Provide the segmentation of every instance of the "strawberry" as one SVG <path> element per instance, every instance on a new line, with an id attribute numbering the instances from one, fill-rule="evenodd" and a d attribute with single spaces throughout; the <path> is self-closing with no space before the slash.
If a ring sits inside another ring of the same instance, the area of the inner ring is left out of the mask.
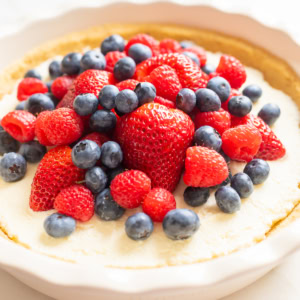
<path id="1" fill-rule="evenodd" d="M 63 98 L 68 91 L 74 80 L 74 77 L 65 75 L 63 76 L 57 77 L 53 82 L 51 86 L 51 91 L 56 98 L 60 100 Z"/>
<path id="2" fill-rule="evenodd" d="M 134 90 L 136 86 L 136 85 L 140 82 L 134 79 L 128 79 L 123 81 L 122 81 L 116 84 L 116 86 L 119 90 L 120 91 L 125 90 L 123 89 L 127 89 Z"/>
<path id="3" fill-rule="evenodd" d="M 87 140 L 85 139 L 93 141 L 99 145 L 99 147 L 101 147 L 103 143 L 107 142 L 108 140 L 109 142 L 109 139 L 105 134 L 96 132 L 93 132 L 89 134 L 82 138 L 81 140 Z"/>
<path id="4" fill-rule="evenodd" d="M 194 125 L 190 117 L 181 111 L 176 109 L 169 109 L 165 106 L 154 103 L 146 103 L 133 112 L 122 117 L 116 127 L 116 137 L 122 148 L 124 155 L 124 163 L 127 168 L 140 170 L 146 173 L 150 178 L 152 182 L 152 187 L 161 187 L 171 191 L 175 189 L 180 178 L 185 156 L 186 149 L 192 141 L 194 133 Z"/>
<path id="5" fill-rule="evenodd" d="M 128 54 L 129 48 L 134 44 L 139 43 L 143 44 L 147 46 L 151 49 L 153 57 L 159 54 L 159 42 L 151 36 L 143 33 L 142 34 L 138 34 L 129 40 L 125 47 L 125 51 L 128 56 Z"/>
<path id="6" fill-rule="evenodd" d="M 44 93 L 48 92 L 48 89 L 46 85 L 40 79 L 28 77 L 29 78 L 26 78 L 22 79 L 18 86 L 17 93 L 17 97 L 19 101 L 23 101 L 27 99 L 30 96 L 36 93 Z"/>
<path id="7" fill-rule="evenodd" d="M 106 62 L 106 66 L 105 70 L 109 72 L 113 72 L 114 67 L 117 61 L 122 58 L 126 57 L 126 53 L 125 52 L 115 51 L 109 51 L 105 56 Z"/>
<path id="8" fill-rule="evenodd" d="M 145 196 L 142 207 L 143 208 L 143 212 L 150 216 L 153 222 L 162 222 L 166 214 L 171 210 L 176 208 L 176 202 L 174 197 L 173 194 L 166 190 L 162 188 L 154 188 Z"/>
<path id="9" fill-rule="evenodd" d="M 230 83 L 231 87 L 237 89 L 241 87 L 242 85 L 246 80 L 246 71 L 244 67 L 239 60 L 232 56 L 226 55 L 222 55 L 220 59 L 219 64 L 216 70 L 216 71 L 219 75 L 220 76 L 224 77 Z"/>
<path id="10" fill-rule="evenodd" d="M 179 42 L 173 39 L 165 39 L 161 41 L 160 42 L 159 44 L 160 54 L 173 53 L 177 53 L 181 51 L 181 46 Z"/>
<path id="11" fill-rule="evenodd" d="M 83 179 L 84 177 L 84 170 L 78 168 L 72 163 L 71 153 L 72 149 L 67 146 L 60 146 L 54 148 L 47 152 L 39 164 L 31 185 L 30 204 L 30 208 L 35 211 L 45 211 L 53 208 L 55 198 L 61 190 Z"/>
<path id="12" fill-rule="evenodd" d="M 221 107 L 226 111 L 228 111 L 228 103 L 231 98 L 236 96 L 240 96 L 242 95 L 239 91 L 235 89 L 231 89 L 231 90 L 230 94 L 228 98 L 225 102 L 221 103 Z"/>
<path id="13" fill-rule="evenodd" d="M 204 66 L 205 65 L 207 60 L 206 51 L 202 48 L 198 46 L 194 46 L 192 47 L 188 47 L 181 50 L 181 52 L 189 52 L 193 53 L 198 57 L 200 64 L 200 66 Z"/>
<path id="14" fill-rule="evenodd" d="M 54 207 L 59 213 L 70 216 L 79 221 L 85 222 L 90 220 L 94 214 L 94 197 L 91 191 L 82 185 L 72 185 L 61 190 L 55 198 Z"/>
<path id="15" fill-rule="evenodd" d="M 47 122 L 47 119 L 51 113 L 50 111 L 42 111 L 38 116 L 36 120 L 35 130 L 35 134 L 40 144 L 44 145 L 45 146 L 51 146 L 53 145 L 47 138 L 44 130 L 45 128 L 44 124 Z"/>
<path id="16" fill-rule="evenodd" d="M 176 108 L 176 106 L 175 102 L 169 100 L 159 96 L 156 96 L 154 99 L 154 103 L 156 103 L 166 106 L 168 108 Z"/>
<path id="17" fill-rule="evenodd" d="M 186 153 L 185 166 L 185 172 L 183 178 L 185 184 L 189 186 L 196 187 L 209 187 L 214 186 L 220 184 L 228 177 L 229 173 L 227 164 L 223 157 L 219 153 L 214 150 L 209 149 L 205 147 L 198 146 L 194 146 L 187 149 Z"/>
<path id="18" fill-rule="evenodd" d="M 68 108 L 72 108 L 73 110 L 73 103 L 76 96 L 75 89 L 75 79 L 72 84 L 70 86 L 67 92 L 62 99 L 58 104 L 56 107 L 57 108 L 64 108 L 62 107 Z"/>

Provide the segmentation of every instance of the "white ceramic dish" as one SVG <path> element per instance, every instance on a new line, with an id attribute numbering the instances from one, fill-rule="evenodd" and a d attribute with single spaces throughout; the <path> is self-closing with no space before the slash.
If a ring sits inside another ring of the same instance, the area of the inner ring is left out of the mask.
<path id="1" fill-rule="evenodd" d="M 300 247 L 300 221 L 296 221 L 285 229 L 280 231 L 254 247 L 205 263 L 156 269 L 134 270 L 125 270 L 105 268 L 96 266 L 88 269 L 81 265 L 67 263 L 34 253 L 10 241 L 0 238 L 0 266 L 26 284 L 52 297 L 65 300 L 94 299 L 167 299 L 199 299 L 209 300 L 219 298 L 229 294 L 249 284 L 265 274 L 293 252 Z M 266 27 L 250 18 L 245 16 L 225 13 L 206 6 L 185 6 L 164 2 L 158 2 L 150 4 L 140 5 L 130 3 L 116 3 L 95 8 L 84 8 L 76 10 L 49 20 L 38 22 L 18 33 L 0 40 L 3 55 L 0 58 L 0 68 L 23 55 L 27 50 L 47 40 L 68 32 L 74 31 L 102 23 L 115 22 L 155 22 L 178 23 L 212 29 L 246 39 L 282 57 L 288 57 L 288 61 L 300 75 L 300 49 L 285 33 Z M 23 47 L 16 47 L 19 43 Z"/>

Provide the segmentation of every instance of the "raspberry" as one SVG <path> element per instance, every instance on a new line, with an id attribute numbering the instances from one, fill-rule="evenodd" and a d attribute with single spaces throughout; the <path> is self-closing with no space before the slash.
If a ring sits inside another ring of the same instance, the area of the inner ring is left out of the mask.
<path id="1" fill-rule="evenodd" d="M 120 91 L 124 90 L 125 89 L 129 89 L 133 91 L 138 83 L 140 82 L 134 79 L 128 79 L 123 81 L 122 81 L 116 84 L 116 86 L 119 90 Z"/>
<path id="2" fill-rule="evenodd" d="M 50 143 L 45 134 L 44 127 L 44 125 L 47 121 L 47 119 L 51 113 L 50 111 L 42 111 L 38 116 L 36 120 L 35 130 L 35 134 L 40 144 L 44 145 L 45 146 L 51 146 L 54 144 Z"/>
<path id="3" fill-rule="evenodd" d="M 160 40 L 159 46 L 160 50 L 160 54 L 173 53 L 177 53 L 181 51 L 181 46 L 179 42 L 173 39 L 165 39 L 161 41 Z"/>
<path id="4" fill-rule="evenodd" d="M 255 127 L 247 125 L 242 125 L 232 128 L 224 132 L 222 136 L 222 148 L 225 153 L 233 160 L 242 161 L 248 162 L 252 160 L 258 151 L 262 140 L 261 136 L 259 132 Z"/>
<path id="5" fill-rule="evenodd" d="M 79 221 L 85 222 L 90 220 L 94 214 L 94 198 L 92 192 L 88 189 L 82 185 L 73 185 L 61 190 L 55 199 L 54 206 L 57 211 L 62 214 L 70 216 Z"/>
<path id="6" fill-rule="evenodd" d="M 122 58 L 126 57 L 126 53 L 125 52 L 115 51 L 110 51 L 112 52 L 108 52 L 105 56 L 106 62 L 106 66 L 105 70 L 109 72 L 113 72 L 114 67 L 117 61 Z"/>
<path id="7" fill-rule="evenodd" d="M 214 186 L 220 184 L 228 177 L 229 173 L 227 164 L 223 157 L 219 153 L 214 150 L 209 149 L 205 147 L 198 146 L 194 146 L 187 149 L 186 153 L 185 166 L 185 172 L 183 178 L 186 185 L 194 187 L 209 187 Z"/>
<path id="8" fill-rule="evenodd" d="M 237 96 L 241 96 L 241 94 L 238 90 L 234 89 L 231 89 L 231 90 L 230 94 L 228 98 L 225 102 L 221 103 L 221 107 L 226 111 L 228 111 L 228 103 L 231 98 Z"/>
<path id="9" fill-rule="evenodd" d="M 206 51 L 203 48 L 196 46 L 192 47 L 188 47 L 184 49 L 181 50 L 181 52 L 189 52 L 193 53 L 198 57 L 200 64 L 201 67 L 205 65 L 207 61 Z"/>
<path id="10" fill-rule="evenodd" d="M 145 196 L 151 189 L 151 181 L 149 177 L 144 173 L 140 171 L 136 170 L 130 170 L 122 173 L 116 176 L 112 181 L 110 186 L 111 190 L 111 194 L 113 198 L 118 204 L 124 208 L 129 209 L 135 208 L 139 206 L 142 202 Z"/>
<path id="11" fill-rule="evenodd" d="M 128 54 L 129 48 L 134 44 L 139 43 L 143 44 L 147 46 L 151 49 L 153 57 L 159 54 L 159 42 L 152 37 L 152 36 L 145 34 L 141 33 L 143 34 L 138 34 L 129 40 L 126 46 L 125 47 L 125 51 L 128 56 Z"/>
<path id="12" fill-rule="evenodd" d="M 57 78 L 54 80 L 51 86 L 51 91 L 56 98 L 60 100 L 63 98 L 68 91 L 74 80 L 74 77 L 69 76 L 65 75 Z"/>
<path id="13" fill-rule="evenodd" d="M 176 202 L 174 197 L 173 194 L 166 190 L 162 188 L 154 188 L 147 194 L 143 202 L 142 209 L 143 207 L 143 212 L 150 216 L 153 222 L 162 222 L 166 214 L 171 210 L 176 208 Z"/>
<path id="14" fill-rule="evenodd" d="M 100 147 L 106 142 L 110 140 L 109 139 L 105 134 L 96 132 L 93 132 L 89 134 L 82 138 L 81 140 L 89 140 L 93 141 L 98 144 L 99 148 Z"/>
<path id="15" fill-rule="evenodd" d="M 169 100 L 159 96 L 156 96 L 154 100 L 154 103 L 156 103 L 166 106 L 168 108 L 176 108 L 176 106 L 175 102 Z"/>
<path id="16" fill-rule="evenodd" d="M 36 117 L 30 113 L 26 111 L 18 110 L 10 112 L 4 116 L 1 122 L 1 124 L 5 131 L 9 133 L 13 138 L 20 142 L 26 142 L 30 141 L 34 139 L 35 135 L 34 128 L 35 130 Z"/>
<path id="17" fill-rule="evenodd" d="M 32 78 L 28 77 L 29 78 L 25 78 L 19 83 L 17 93 L 17 97 L 19 101 L 23 101 L 27 99 L 30 96 L 36 93 L 44 93 L 48 92 L 48 88 L 47 87 L 41 80 L 36 78 Z"/>
<path id="18" fill-rule="evenodd" d="M 75 79 L 69 88 L 67 92 L 62 99 L 58 104 L 56 107 L 57 108 L 64 108 L 62 107 L 69 108 L 73 108 L 73 103 L 76 96 L 75 89 L 75 81 L 76 81 Z"/>

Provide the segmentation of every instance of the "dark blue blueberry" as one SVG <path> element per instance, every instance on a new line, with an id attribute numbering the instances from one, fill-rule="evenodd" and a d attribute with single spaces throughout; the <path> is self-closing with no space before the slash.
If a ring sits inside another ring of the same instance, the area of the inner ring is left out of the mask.
<path id="1" fill-rule="evenodd" d="M 64 57 L 61 63 L 61 68 L 63 73 L 65 73 L 69 75 L 78 75 L 81 69 L 80 63 L 82 55 L 79 53 L 71 52 Z"/>
<path id="2" fill-rule="evenodd" d="M 104 143 L 101 147 L 101 161 L 103 165 L 111 169 L 118 167 L 121 163 L 123 159 L 123 153 L 119 144 L 115 142 L 111 141 L 109 141 Z"/>
<path id="3" fill-rule="evenodd" d="M 196 91 L 196 101 L 197 106 L 201 112 L 216 111 L 218 111 L 221 107 L 221 102 L 219 97 L 213 90 L 205 88 L 201 88 Z"/>
<path id="4" fill-rule="evenodd" d="M 176 97 L 176 107 L 181 110 L 188 114 L 192 112 L 196 105 L 196 97 L 195 92 L 188 88 L 184 88 L 180 90 Z"/>
<path id="5" fill-rule="evenodd" d="M 139 103 L 138 97 L 137 97 L 136 93 L 131 90 L 127 89 L 124 89 L 118 93 L 115 99 L 115 104 L 118 111 L 125 114 L 133 111 L 138 107 Z"/>
<path id="6" fill-rule="evenodd" d="M 187 209 L 176 209 L 169 211 L 166 215 L 163 220 L 163 229 L 168 238 L 175 240 L 181 240 L 186 239 L 190 237 L 199 229 L 200 225 L 200 221 L 198 216 L 193 210 Z"/>
<path id="7" fill-rule="evenodd" d="M 74 231 L 76 227 L 76 221 L 72 217 L 68 216 L 58 213 L 53 213 L 52 215 L 48 216 L 44 222 L 44 228 L 47 234 L 52 237 L 55 238 L 59 238 L 66 237 L 72 234 Z"/>
<path id="8" fill-rule="evenodd" d="M 48 92 L 51 93 L 51 90 L 53 81 L 50 81 L 46 82 L 46 85 L 48 89 Z"/>
<path id="9" fill-rule="evenodd" d="M 105 55 L 109 52 L 114 51 L 118 51 L 122 52 L 123 51 L 125 46 L 125 42 L 123 38 L 119 35 L 115 34 L 106 38 L 101 44 L 100 49 L 101 47 L 101 52 Z"/>
<path id="10" fill-rule="evenodd" d="M 154 229 L 153 223 L 151 219 L 147 214 L 140 212 L 128 217 L 128 218 L 125 223 L 125 229 L 127 236 L 133 240 L 144 240 L 148 238 L 151 234 L 153 231 L 153 227 Z"/>
<path id="11" fill-rule="evenodd" d="M 55 97 L 50 91 L 49 93 L 45 93 L 45 95 L 49 97 L 53 102 L 56 108 L 57 104 L 61 101 Z"/>
<path id="12" fill-rule="evenodd" d="M 31 142 L 23 143 L 21 146 L 19 152 L 26 160 L 27 162 L 32 163 L 36 163 L 40 161 L 43 157 L 47 151 L 46 147 L 42 145 L 37 141 L 29 141 Z"/>
<path id="13" fill-rule="evenodd" d="M 281 111 L 278 105 L 269 103 L 264 105 L 259 112 L 258 115 L 264 122 L 270 126 L 272 126 L 276 121 L 279 118 Z"/>
<path id="14" fill-rule="evenodd" d="M 95 69 L 100 70 L 104 70 L 106 66 L 106 62 L 105 58 L 103 54 L 99 52 L 94 50 L 89 50 L 91 51 L 88 51 L 82 56 L 81 61 L 81 66 L 82 70 Z"/>
<path id="15" fill-rule="evenodd" d="M 268 177 L 270 172 L 270 168 L 268 163 L 264 160 L 260 159 L 253 159 L 252 161 L 248 162 L 243 171 L 245 173 L 250 177 L 254 185 L 257 185 L 263 183 Z"/>
<path id="16" fill-rule="evenodd" d="M 223 186 L 218 189 L 215 193 L 216 202 L 221 211 L 225 213 L 234 213 L 239 210 L 240 210 L 241 205 L 241 201 L 240 197 L 236 191 L 232 188 L 228 186 Z"/>
<path id="17" fill-rule="evenodd" d="M 231 161 L 230 157 L 226 154 L 225 154 L 223 150 L 221 149 L 219 153 L 222 155 L 225 160 L 227 164 Z"/>
<path id="18" fill-rule="evenodd" d="M 131 46 L 128 51 L 128 55 L 134 60 L 136 64 L 138 64 L 147 59 L 152 57 L 152 53 L 151 49 L 147 46 L 143 44 L 139 43 L 136 43 Z"/>
<path id="19" fill-rule="evenodd" d="M 241 198 L 246 198 L 250 196 L 252 194 L 253 190 L 253 184 L 251 178 L 245 173 L 238 173 L 234 175 L 231 180 L 231 187 L 236 190 L 240 197 Z"/>
<path id="20" fill-rule="evenodd" d="M 0 155 L 3 155 L 4 153 L 13 152 L 17 152 L 20 146 L 19 142 L 16 140 L 5 131 L 1 125 L 0 126 Z"/>
<path id="21" fill-rule="evenodd" d="M 188 48 L 196 46 L 195 45 L 192 41 L 184 40 L 180 42 L 181 48 L 183 49 Z"/>
<path id="22" fill-rule="evenodd" d="M 155 86 L 151 83 L 147 82 L 142 82 L 137 84 L 134 90 L 138 98 L 139 102 L 139 106 L 144 105 L 142 104 L 153 102 L 153 101 L 156 96 L 156 90 Z"/>
<path id="23" fill-rule="evenodd" d="M 118 166 L 118 167 L 113 169 L 109 169 L 107 172 L 108 181 L 108 185 L 110 185 L 111 181 L 118 175 L 124 172 L 125 170 L 126 169 L 122 166 Z"/>
<path id="24" fill-rule="evenodd" d="M 8 152 L 10 153 L 5 153 L 3 157 L 0 162 L 0 175 L 4 181 L 8 182 L 12 182 L 17 181 L 23 178 L 25 175 L 27 169 L 27 165 L 26 161 L 22 155 L 12 152 Z"/>
<path id="25" fill-rule="evenodd" d="M 187 187 L 184 192 L 184 200 L 186 203 L 187 204 L 193 207 L 197 207 L 202 205 L 207 202 L 208 199 L 210 195 L 210 190 L 209 188 L 191 187 Z"/>
<path id="26" fill-rule="evenodd" d="M 101 133 L 104 132 L 108 132 L 115 128 L 117 120 L 115 114 L 112 112 L 108 110 L 97 110 L 91 117 L 89 122 L 90 126 L 91 129 Z"/>
<path id="27" fill-rule="evenodd" d="M 95 95 L 91 93 L 86 93 L 88 94 L 83 94 L 76 96 L 73 103 L 73 107 L 76 113 L 81 116 L 86 116 L 92 114 L 97 110 L 98 106 L 98 99 Z"/>
<path id="28" fill-rule="evenodd" d="M 19 102 L 15 108 L 15 110 L 26 110 L 27 103 L 27 99 L 26 101 L 23 101 Z"/>
<path id="29" fill-rule="evenodd" d="M 202 126 L 195 131 L 194 137 L 194 141 L 196 145 L 206 147 L 214 150 L 218 152 L 221 148 L 222 144 L 222 140 L 220 136 L 214 128 L 206 125 L 207 126 Z"/>
<path id="30" fill-rule="evenodd" d="M 107 221 L 116 220 L 122 217 L 125 211 L 125 209 L 118 205 L 111 196 L 110 189 L 107 188 L 97 195 L 95 199 L 95 212 L 98 217 L 103 220 Z"/>
<path id="31" fill-rule="evenodd" d="M 63 75 L 62 69 L 61 71 L 61 63 L 58 61 L 55 60 L 51 62 L 48 69 L 49 70 L 49 74 L 51 79 L 57 79 L 55 78 L 59 77 Z"/>
<path id="32" fill-rule="evenodd" d="M 114 108 L 115 106 L 115 99 L 118 93 L 119 93 L 119 89 L 116 86 L 112 85 L 107 85 L 103 87 L 100 92 L 98 98 L 100 105 L 101 105 L 106 109 L 110 110 Z"/>
<path id="33" fill-rule="evenodd" d="M 208 75 L 216 71 L 216 67 L 212 65 L 208 64 L 205 65 L 201 67 L 202 71 L 206 73 Z"/>
<path id="34" fill-rule="evenodd" d="M 116 114 L 120 117 L 124 116 L 126 114 L 121 112 L 115 107 L 114 109 Z"/>
<path id="35" fill-rule="evenodd" d="M 207 84 L 207 88 L 213 90 L 219 97 L 221 101 L 221 102 L 225 102 L 228 98 L 230 95 L 231 89 L 230 85 L 227 80 L 222 77 L 217 76 L 209 80 Z"/>
<path id="36" fill-rule="evenodd" d="M 256 103 L 258 101 L 262 94 L 262 90 L 258 85 L 252 84 L 253 85 L 248 85 L 248 86 L 244 88 L 242 92 L 244 96 L 246 96 L 254 103 Z"/>
<path id="37" fill-rule="evenodd" d="M 248 97 L 244 96 L 235 96 L 230 99 L 228 103 L 228 110 L 230 113 L 231 114 L 237 117 L 242 117 L 247 115 L 252 109 L 252 103 L 250 99 Z"/>
<path id="38" fill-rule="evenodd" d="M 32 70 L 29 70 L 25 73 L 24 78 L 36 78 L 41 80 L 42 78 L 39 72 L 34 69 L 30 69 Z"/>
<path id="39" fill-rule="evenodd" d="M 88 140 L 83 140 L 79 142 L 73 147 L 71 155 L 73 163 L 79 168 L 86 169 L 93 167 L 99 159 L 101 154 L 101 152 L 100 148 L 94 141 Z"/>
<path id="40" fill-rule="evenodd" d="M 184 51 L 183 53 L 182 51 L 182 54 L 188 57 L 193 61 L 199 66 L 200 66 L 200 62 L 199 59 L 196 54 L 193 53 L 188 51 Z"/>
<path id="41" fill-rule="evenodd" d="M 106 187 L 108 179 L 107 180 L 107 176 L 103 170 L 103 169 L 97 166 L 95 166 L 87 171 L 85 175 L 85 182 L 87 187 L 94 193 L 100 193 Z"/>
<path id="42" fill-rule="evenodd" d="M 29 112 L 36 116 L 43 111 L 47 111 L 46 110 L 50 111 L 55 109 L 55 106 L 53 102 L 50 97 L 45 94 L 40 93 L 36 93 L 36 94 L 31 95 L 27 101 L 26 108 Z"/>
<path id="43" fill-rule="evenodd" d="M 115 65 L 113 70 L 114 76 L 117 81 L 121 81 L 132 78 L 135 72 L 136 67 L 136 63 L 135 62 L 132 58 L 128 57 L 124 57 L 124 58 L 119 59 Z"/>

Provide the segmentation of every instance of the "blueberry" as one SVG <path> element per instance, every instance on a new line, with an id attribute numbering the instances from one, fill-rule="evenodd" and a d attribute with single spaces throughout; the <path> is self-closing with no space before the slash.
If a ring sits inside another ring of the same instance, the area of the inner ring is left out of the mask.
<path id="1" fill-rule="evenodd" d="M 17 152 L 20 146 L 19 142 L 16 140 L 5 131 L 1 125 L 0 126 L 0 155 L 3 155 L 4 153 L 13 152 Z"/>
<path id="2" fill-rule="evenodd" d="M 56 108 L 57 104 L 61 101 L 55 97 L 51 92 L 46 93 L 44 94 L 49 97 L 53 102 Z"/>
<path id="3" fill-rule="evenodd" d="M 216 71 L 216 67 L 212 65 L 208 64 L 205 65 L 201 67 L 202 71 L 208 75 Z"/>
<path id="4" fill-rule="evenodd" d="M 41 80 L 42 78 L 39 72 L 34 69 L 30 69 L 32 70 L 29 70 L 25 73 L 24 78 L 36 78 Z"/>
<path id="5" fill-rule="evenodd" d="M 90 121 L 89 121 L 91 129 L 96 131 L 99 132 L 108 132 L 115 128 L 117 120 L 115 115 L 113 112 L 106 110 L 98 110 L 90 117 Z"/>
<path id="6" fill-rule="evenodd" d="M 244 96 L 246 96 L 254 103 L 256 103 L 261 96 L 262 94 L 262 89 L 257 85 L 251 84 L 253 85 L 248 85 L 248 86 L 244 88 L 242 92 Z"/>
<path id="7" fill-rule="evenodd" d="M 125 46 L 125 42 L 123 38 L 119 35 L 115 34 L 106 38 L 101 44 L 101 52 L 105 55 L 109 52 L 114 51 L 118 51 L 122 52 L 123 51 Z"/>
<path id="8" fill-rule="evenodd" d="M 219 153 L 222 155 L 225 160 L 227 164 L 231 161 L 230 157 L 226 154 L 225 154 L 223 150 L 221 149 Z"/>
<path id="9" fill-rule="evenodd" d="M 188 57 L 199 66 L 200 66 L 200 62 L 199 59 L 196 54 L 193 53 L 188 51 L 184 51 L 183 53 L 182 51 L 182 54 Z"/>
<path id="10" fill-rule="evenodd" d="M 113 169 L 120 165 L 123 159 L 123 153 L 119 144 L 115 142 L 111 141 L 109 141 L 104 143 L 101 147 L 101 161 L 103 165 L 111 169 Z"/>
<path id="11" fill-rule="evenodd" d="M 250 177 L 254 185 L 257 185 L 263 183 L 268 177 L 270 172 L 270 168 L 268 163 L 264 160 L 260 159 L 253 159 L 252 161 L 248 162 L 243 171 L 245 173 Z"/>
<path id="12" fill-rule="evenodd" d="M 136 66 L 135 62 L 132 58 L 128 57 L 125 57 L 118 60 L 114 67 L 113 73 L 115 78 L 117 81 L 121 81 L 132 78 L 135 72 Z"/>
<path id="13" fill-rule="evenodd" d="M 94 141 L 88 140 L 83 140 L 79 142 L 73 147 L 71 155 L 73 163 L 79 168 L 86 169 L 93 167 L 99 159 L 101 154 L 101 151 L 99 146 Z"/>
<path id="14" fill-rule="evenodd" d="M 244 96 L 235 96 L 230 99 L 228 103 L 228 110 L 230 113 L 231 114 L 237 117 L 242 117 L 248 114 L 252 109 L 252 103 L 250 99 L 248 97 Z"/>
<path id="15" fill-rule="evenodd" d="M 106 187 L 108 179 L 107 180 L 107 176 L 103 170 L 103 169 L 97 166 L 95 166 L 87 171 L 85 175 L 85 179 L 86 185 L 93 193 L 100 193 Z"/>
<path id="16" fill-rule="evenodd" d="M 196 105 L 196 97 L 195 92 L 188 88 L 184 88 L 180 90 L 176 97 L 176 107 L 181 110 L 188 114 L 192 112 Z"/>
<path id="17" fill-rule="evenodd" d="M 138 97 L 137 97 L 136 93 L 131 90 L 127 89 L 123 89 L 125 90 L 120 91 L 116 97 L 115 100 L 115 104 L 118 111 L 125 114 L 133 111 L 138 107 L 139 103 Z"/>
<path id="18" fill-rule="evenodd" d="M 207 202 L 208 199 L 210 195 L 210 190 L 209 188 L 191 187 L 187 187 L 184 192 L 184 200 L 186 203 L 187 204 L 193 207 L 201 206 L 202 205 Z"/>
<path id="19" fill-rule="evenodd" d="M 231 180 L 231 187 L 236 190 L 240 197 L 241 198 L 246 198 L 250 196 L 252 194 L 253 190 L 253 184 L 250 177 L 247 174 L 243 173 L 238 173 L 234 175 Z"/>
<path id="20" fill-rule="evenodd" d="M 139 106 L 144 105 L 142 104 L 153 102 L 155 97 L 156 97 L 156 90 L 155 86 L 151 83 L 147 82 L 142 82 L 137 84 L 134 90 L 138 98 L 139 102 Z"/>
<path id="21" fill-rule="evenodd" d="M 76 113 L 81 116 L 86 116 L 92 114 L 97 110 L 98 106 L 98 99 L 95 95 L 91 93 L 86 93 L 88 94 L 83 94 L 76 96 L 73 103 L 73 107 Z"/>
<path id="22" fill-rule="evenodd" d="M 227 80 L 222 77 L 217 76 L 209 80 L 207 84 L 207 88 L 213 90 L 219 97 L 221 101 L 221 102 L 225 102 L 228 98 L 230 95 L 231 89 L 230 85 Z"/>
<path id="23" fill-rule="evenodd" d="M 111 196 L 110 189 L 107 188 L 97 195 L 95 201 L 95 212 L 97 216 L 101 219 L 107 221 L 116 220 L 122 217 L 125 211 L 125 209 L 118 205 Z"/>
<path id="24" fill-rule="evenodd" d="M 128 55 L 134 60 L 136 64 L 138 64 L 147 59 L 152 57 L 152 52 L 150 48 L 144 44 L 136 43 L 131 46 L 128 51 Z"/>
<path id="25" fill-rule="evenodd" d="M 74 231 L 76 227 L 76 221 L 72 217 L 68 216 L 58 213 L 53 213 L 52 215 L 48 216 L 44 222 L 44 228 L 48 235 L 54 238 L 59 238 L 66 237 L 72 234 Z"/>
<path id="26" fill-rule="evenodd" d="M 48 68 L 49 74 L 51 79 L 57 79 L 55 78 L 59 77 L 63 75 L 63 73 L 61 69 L 61 63 L 59 61 L 55 60 L 51 62 Z"/>
<path id="27" fill-rule="evenodd" d="M 181 48 L 183 49 L 188 48 L 196 46 L 195 45 L 192 41 L 184 40 L 180 42 Z"/>
<path id="28" fill-rule="evenodd" d="M 170 239 L 175 240 L 181 240 L 186 239 L 190 237 L 199 229 L 200 225 L 200 221 L 198 216 L 193 210 L 187 209 L 176 209 L 169 211 L 166 215 L 163 220 L 163 229 L 165 233 Z"/>
<path id="29" fill-rule="evenodd" d="M 50 111 L 55 109 L 55 106 L 53 102 L 50 97 L 45 94 L 41 93 L 37 93 L 30 96 L 27 101 L 26 108 L 29 112 L 36 116 L 43 111 L 47 111 L 46 110 Z"/>
<path id="30" fill-rule="evenodd" d="M 110 185 L 111 181 L 118 175 L 124 172 L 125 170 L 126 169 L 122 166 L 118 166 L 118 167 L 113 169 L 109 169 L 107 172 L 108 181 L 108 185 Z"/>
<path id="31" fill-rule="evenodd" d="M 26 110 L 27 103 L 27 99 L 26 101 L 23 101 L 19 102 L 15 108 L 15 110 Z"/>
<path id="32" fill-rule="evenodd" d="M 264 122 L 270 126 L 272 126 L 276 121 L 279 118 L 281 111 L 278 105 L 269 103 L 264 105 L 259 112 L 258 115 Z"/>
<path id="33" fill-rule="evenodd" d="M 8 182 L 12 182 L 17 181 L 23 178 L 25 175 L 27 169 L 27 165 L 26 161 L 22 155 L 12 152 L 8 152 L 10 153 L 5 153 L 3 157 L 0 162 L 0 175 L 4 181 Z"/>
<path id="34" fill-rule="evenodd" d="M 116 114 L 120 117 L 124 116 L 126 114 L 121 112 L 115 107 L 114 109 Z"/>
<path id="35" fill-rule="evenodd" d="M 36 163 L 40 161 L 43 157 L 47 151 L 46 147 L 42 145 L 37 141 L 30 141 L 26 143 L 23 143 L 20 148 L 19 153 L 25 158 L 27 162 L 32 163 Z"/>
<path id="36" fill-rule="evenodd" d="M 151 219 L 147 214 L 140 212 L 131 216 L 126 220 L 125 225 L 125 230 L 128 237 L 134 240 L 144 240 L 148 238 L 150 238 L 149 237 L 153 231 L 153 223 Z"/>
<path id="37" fill-rule="evenodd" d="M 212 149 L 218 152 L 221 148 L 222 144 L 222 140 L 220 136 L 214 128 L 206 125 L 207 126 L 202 126 L 195 131 L 194 137 L 194 141 L 196 145 L 206 147 L 210 149 Z"/>
<path id="38" fill-rule="evenodd" d="M 115 99 L 118 93 L 119 93 L 119 89 L 116 86 L 112 85 L 107 85 L 103 87 L 100 92 L 98 98 L 100 105 L 101 105 L 106 109 L 110 110 L 114 108 L 115 106 Z"/>
<path id="39" fill-rule="evenodd" d="M 103 54 L 99 52 L 94 50 L 89 50 L 91 51 L 88 51 L 82 56 L 81 61 L 81 67 L 83 71 L 90 69 L 104 70 L 106 66 L 106 62 L 105 58 Z"/>
<path id="40" fill-rule="evenodd" d="M 216 192 L 215 193 L 216 202 L 221 211 L 225 213 L 234 213 L 240 209 L 241 205 L 241 201 L 240 197 L 236 191 L 232 188 L 228 186 L 224 186 L 219 188 L 218 188 Z"/>
<path id="41" fill-rule="evenodd" d="M 218 111 L 221 107 L 221 102 L 219 97 L 213 90 L 205 88 L 201 88 L 196 91 L 196 101 L 197 106 L 201 112 L 216 111 Z"/>
<path id="42" fill-rule="evenodd" d="M 78 75 L 81 69 L 80 63 L 82 55 L 79 53 L 71 52 L 64 57 L 61 63 L 61 68 L 63 73 L 65 73 L 69 75 Z"/>
<path id="43" fill-rule="evenodd" d="M 49 81 L 45 83 L 47 84 L 46 85 L 48 89 L 48 92 L 51 93 L 51 89 L 52 87 L 53 81 Z"/>

